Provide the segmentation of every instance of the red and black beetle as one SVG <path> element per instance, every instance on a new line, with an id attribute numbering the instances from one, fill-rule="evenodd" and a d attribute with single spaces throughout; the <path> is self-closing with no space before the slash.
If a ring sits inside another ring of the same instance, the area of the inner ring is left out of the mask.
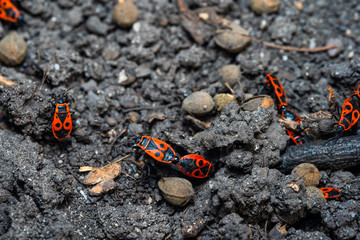
<path id="1" fill-rule="evenodd" d="M 66 103 L 62 97 L 57 102 L 53 118 L 52 125 L 52 131 L 55 138 L 59 140 L 63 140 L 69 136 L 72 130 L 72 120 L 71 115 L 68 104 Z"/>
<path id="2" fill-rule="evenodd" d="M 177 161 L 176 154 L 172 147 L 168 144 L 158 139 L 148 136 L 143 136 L 136 139 L 137 145 L 149 155 L 156 160 L 163 163 L 173 163 Z"/>
<path id="3" fill-rule="evenodd" d="M 359 104 L 360 98 L 360 84 L 359 84 L 354 92 L 353 92 L 351 97 L 346 99 L 345 100 L 342 107 L 342 110 L 338 126 L 337 132 L 341 132 L 346 131 L 352 128 L 358 121 L 360 117 L 360 108 Z"/>
<path id="4" fill-rule="evenodd" d="M 0 0 L 0 18 L 4 20 L 16 23 L 17 22 L 22 20 L 22 16 L 20 12 L 10 0 Z"/>
<path id="5" fill-rule="evenodd" d="M 273 77 L 271 73 L 270 73 L 266 75 L 266 81 L 267 87 L 271 89 L 275 94 L 276 97 L 275 100 L 276 101 L 279 113 L 283 111 L 287 108 L 287 98 L 284 90 L 283 87 L 279 81 L 278 78 L 274 77 Z"/>
<path id="6" fill-rule="evenodd" d="M 281 117 L 284 119 L 294 121 L 298 123 L 302 122 L 301 121 L 301 118 L 294 112 L 290 110 L 287 109 L 281 113 Z M 302 139 L 301 134 L 298 133 L 288 129 L 286 129 L 288 134 L 293 141 L 296 145 L 303 144 L 304 142 L 303 137 Z"/>
<path id="7" fill-rule="evenodd" d="M 328 188 L 320 188 L 320 189 L 323 193 L 324 194 L 326 199 L 332 199 L 339 200 L 339 199 L 341 195 L 341 191 L 339 189 L 331 187 L 326 187 Z"/>
<path id="8" fill-rule="evenodd" d="M 185 175 L 189 177 L 198 178 L 205 178 L 207 177 L 213 172 L 214 168 L 213 164 L 212 164 L 201 156 L 196 154 L 189 154 L 182 157 L 179 162 L 179 167 L 181 172 Z"/>

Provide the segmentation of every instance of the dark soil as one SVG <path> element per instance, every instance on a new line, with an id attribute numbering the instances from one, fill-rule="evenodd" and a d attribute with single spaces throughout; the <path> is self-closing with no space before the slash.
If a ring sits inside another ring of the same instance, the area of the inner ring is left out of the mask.
<path id="1" fill-rule="evenodd" d="M 348 97 L 353 91 L 360 76 L 360 37 L 358 1 L 305 1 L 301 12 L 294 7 L 294 1 L 282 0 L 278 13 L 258 15 L 251 11 L 246 0 L 204 1 L 185 1 L 191 9 L 195 10 L 206 5 L 213 7 L 220 16 L 237 22 L 255 38 L 286 46 L 311 47 L 325 46 L 328 39 L 335 38 L 341 41 L 344 47 L 338 56 L 331 58 L 327 52 L 306 53 L 275 49 L 253 42 L 238 54 L 231 54 L 218 47 L 212 39 L 199 46 L 181 24 L 180 14 L 176 1 L 135 1 L 140 13 L 138 22 L 131 29 L 121 29 L 113 23 L 111 13 L 116 1 L 94 0 L 70 0 L 48 1 L 17 1 L 26 22 L 22 25 L 12 25 L 4 21 L 0 21 L 0 35 L 2 39 L 13 28 L 24 37 L 28 46 L 25 62 L 17 67 L 1 66 L 1 75 L 20 84 L 9 88 L 0 86 L 0 239 L 183 239 L 182 228 L 192 224 L 196 225 L 198 239 L 268 239 L 269 233 L 277 224 L 286 225 L 287 234 L 281 236 L 285 239 L 360 239 L 360 167 L 337 169 L 322 164 L 320 187 L 335 187 L 343 191 L 340 200 L 329 200 L 314 214 L 307 210 L 306 187 L 296 174 L 288 175 L 279 168 L 283 152 L 292 144 L 282 123 L 278 122 L 279 116 L 274 109 L 259 108 L 252 112 L 244 111 L 234 102 L 227 105 L 222 112 L 214 111 L 200 120 L 213 123 L 210 127 L 202 131 L 184 118 L 187 114 L 181 107 L 182 100 L 194 91 L 202 90 L 213 95 L 228 91 L 217 77 L 220 67 L 229 64 L 239 64 L 244 77 L 241 81 L 244 92 L 255 94 L 265 79 L 261 71 L 272 72 L 279 78 L 287 94 L 289 106 L 300 115 L 329 109 L 327 87 L 332 86 L 341 96 Z M 143 151 L 134 149 L 135 137 L 129 131 L 116 138 L 124 128 L 130 128 L 138 136 L 146 135 L 158 138 L 170 144 L 180 156 L 193 153 L 200 154 L 215 165 L 215 173 L 205 180 L 189 179 L 195 188 L 195 196 L 186 207 L 175 207 L 166 202 L 157 186 L 157 180 L 162 176 L 183 176 L 178 170 L 155 163 L 155 169 L 148 161 Z M 88 195 L 89 187 L 82 184 L 85 173 L 79 173 L 79 166 L 103 166 L 127 154 L 132 157 L 120 162 L 123 173 L 117 178 L 115 190 L 97 197 Z M 54 108 L 54 97 L 64 90 L 68 90 L 73 120 L 73 132 L 65 141 L 58 141 L 52 134 L 51 125 Z M 124 69 L 136 76 L 135 82 L 128 86 L 118 84 L 119 73 Z M 144 168 L 134 164 L 131 159 L 148 162 Z M 296 191 L 287 185 L 295 181 L 300 188 Z M 44 72 L 48 73 L 45 83 L 41 84 Z M 155 115 L 166 117 L 149 121 Z M 356 127 L 347 135 L 356 135 Z"/>

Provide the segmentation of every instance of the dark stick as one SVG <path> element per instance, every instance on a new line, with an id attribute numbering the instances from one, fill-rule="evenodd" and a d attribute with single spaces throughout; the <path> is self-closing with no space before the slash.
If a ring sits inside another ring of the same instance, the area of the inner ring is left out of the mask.
<path id="1" fill-rule="evenodd" d="M 299 164 L 304 163 L 310 163 L 314 164 L 317 168 L 322 169 L 335 169 L 337 170 L 360 165 L 360 135 L 355 136 L 343 137 L 337 140 L 314 142 L 293 146 L 288 147 L 285 152 L 282 156 L 282 163 L 279 169 L 285 172 L 290 172 L 293 168 Z"/>

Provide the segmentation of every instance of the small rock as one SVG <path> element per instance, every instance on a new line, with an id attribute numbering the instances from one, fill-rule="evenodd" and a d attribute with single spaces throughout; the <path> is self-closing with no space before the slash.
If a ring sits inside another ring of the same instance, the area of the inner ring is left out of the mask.
<path id="1" fill-rule="evenodd" d="M 110 117 L 109 116 L 106 120 L 109 125 L 109 126 L 113 127 L 116 126 L 117 122 L 115 118 Z"/>
<path id="2" fill-rule="evenodd" d="M 321 177 L 319 170 L 317 169 L 315 165 L 308 163 L 304 163 L 300 164 L 293 169 L 291 173 L 295 173 L 299 176 L 304 180 L 304 184 L 308 187 L 310 186 L 314 186 L 314 187 L 318 185 Z"/>
<path id="3" fill-rule="evenodd" d="M 320 213 L 321 209 L 321 206 L 326 203 L 326 199 L 323 193 L 319 188 L 310 186 L 306 188 L 307 200 L 307 209 L 313 214 L 315 214 Z"/>
<path id="4" fill-rule="evenodd" d="M 151 74 L 151 70 L 149 64 L 143 64 L 139 66 L 135 69 L 135 72 L 136 78 L 140 78 L 150 76 Z"/>
<path id="5" fill-rule="evenodd" d="M 6 64 L 10 66 L 13 66 L 21 64 L 24 60 L 25 59 L 27 46 L 26 43 L 22 37 L 16 32 L 12 31 L 0 41 L 0 60 Z"/>
<path id="6" fill-rule="evenodd" d="M 133 83 L 136 79 L 136 74 L 134 69 L 125 67 L 125 68 L 121 70 L 121 71 L 118 75 L 118 83 L 122 85 L 123 86 L 127 86 Z"/>
<path id="7" fill-rule="evenodd" d="M 186 98 L 184 100 L 182 106 L 183 109 L 189 113 L 199 116 L 203 116 L 212 111 L 215 105 L 215 104 L 212 98 L 209 93 L 199 91 L 193 93 Z"/>
<path id="8" fill-rule="evenodd" d="M 95 80 L 92 79 L 86 82 L 81 84 L 81 88 L 84 89 L 85 92 L 87 92 L 91 91 L 96 92 L 97 90 L 97 84 Z"/>
<path id="9" fill-rule="evenodd" d="M 69 25 L 73 27 L 79 25 L 83 20 L 83 15 L 82 8 L 80 7 L 74 7 L 73 9 L 68 12 L 68 21 L 67 21 Z"/>
<path id="10" fill-rule="evenodd" d="M 343 42 L 338 38 L 330 38 L 332 39 L 328 39 L 326 43 L 326 46 L 336 45 L 338 47 L 330 49 L 327 52 L 330 57 L 335 57 L 339 55 L 342 52 L 343 48 Z"/>
<path id="11" fill-rule="evenodd" d="M 128 121 L 133 122 L 135 123 L 139 121 L 140 120 L 140 116 L 139 113 L 135 112 L 130 112 L 126 114 L 126 120 L 130 120 Z"/>
<path id="12" fill-rule="evenodd" d="M 284 237 L 285 237 L 287 233 L 286 228 L 286 224 L 283 226 L 282 227 L 280 223 L 279 223 L 275 225 L 270 231 L 268 236 L 270 240 L 280 239 L 284 239 Z"/>
<path id="13" fill-rule="evenodd" d="M 196 237 L 205 226 L 205 225 L 207 221 L 205 219 L 201 219 L 193 223 L 186 225 L 182 228 L 181 233 L 184 238 L 192 238 Z"/>
<path id="14" fill-rule="evenodd" d="M 102 55 L 105 60 L 114 60 L 118 58 L 120 54 L 120 48 L 119 44 L 115 42 L 110 42 L 112 43 L 107 44 L 103 50 Z"/>
<path id="15" fill-rule="evenodd" d="M 278 11 L 280 3 L 280 0 L 251 0 L 250 5 L 251 9 L 255 12 L 259 14 L 266 13 L 272 13 Z"/>
<path id="16" fill-rule="evenodd" d="M 247 31 L 238 25 L 234 23 L 230 23 L 228 29 L 225 29 L 217 30 L 214 39 L 217 45 L 231 53 L 237 53 L 244 49 L 246 46 L 250 41 L 250 37 L 247 37 L 248 33 Z"/>
<path id="17" fill-rule="evenodd" d="M 183 206 L 191 200 L 194 194 L 194 191 L 191 182 L 183 178 L 173 177 L 169 177 L 171 178 L 163 178 L 159 180 L 158 185 L 166 201 L 176 206 Z"/>
<path id="18" fill-rule="evenodd" d="M 86 25 L 86 26 L 89 31 L 102 36 L 106 35 L 108 27 L 106 24 L 102 23 L 98 17 L 96 16 L 92 16 L 87 20 Z"/>
<path id="19" fill-rule="evenodd" d="M 227 66 L 223 66 L 219 71 L 219 76 L 223 83 L 228 82 L 228 83 L 230 86 L 234 86 L 241 78 L 240 67 L 236 65 L 225 65 Z"/>
<path id="20" fill-rule="evenodd" d="M 301 1 L 296 1 L 293 3 L 296 8 L 300 11 L 303 10 L 303 2 Z"/>
<path id="21" fill-rule="evenodd" d="M 112 13 L 113 14 L 113 18 L 115 22 L 119 27 L 124 28 L 128 28 L 132 26 L 138 19 L 139 14 L 137 8 L 132 1 L 128 0 L 118 0 L 118 2 L 115 6 Z"/>

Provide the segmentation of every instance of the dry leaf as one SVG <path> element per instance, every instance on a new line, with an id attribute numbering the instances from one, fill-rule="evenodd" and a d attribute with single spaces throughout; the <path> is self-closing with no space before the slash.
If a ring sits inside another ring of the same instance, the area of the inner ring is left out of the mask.
<path id="1" fill-rule="evenodd" d="M 163 113 L 156 112 L 152 112 L 149 117 L 149 118 L 148 122 L 151 123 L 156 119 L 157 120 L 162 120 L 166 119 L 166 115 Z"/>
<path id="2" fill-rule="evenodd" d="M 121 167 L 119 164 L 115 163 L 112 163 L 104 167 L 98 168 L 93 168 L 90 173 L 86 176 L 83 183 L 86 185 L 92 185 L 111 179 L 113 179 L 118 176 L 121 172 Z"/>
<path id="3" fill-rule="evenodd" d="M 113 179 L 114 179 L 120 174 L 122 170 L 121 166 L 118 162 L 128 157 L 130 155 L 126 155 L 126 156 L 119 159 L 103 167 L 98 167 L 84 166 L 80 167 L 79 171 L 82 172 L 90 171 L 88 175 L 85 178 L 83 182 L 86 185 L 95 185 L 94 187 L 89 190 L 89 194 L 92 195 L 100 195 L 109 191 L 115 188 L 115 183 Z"/>

